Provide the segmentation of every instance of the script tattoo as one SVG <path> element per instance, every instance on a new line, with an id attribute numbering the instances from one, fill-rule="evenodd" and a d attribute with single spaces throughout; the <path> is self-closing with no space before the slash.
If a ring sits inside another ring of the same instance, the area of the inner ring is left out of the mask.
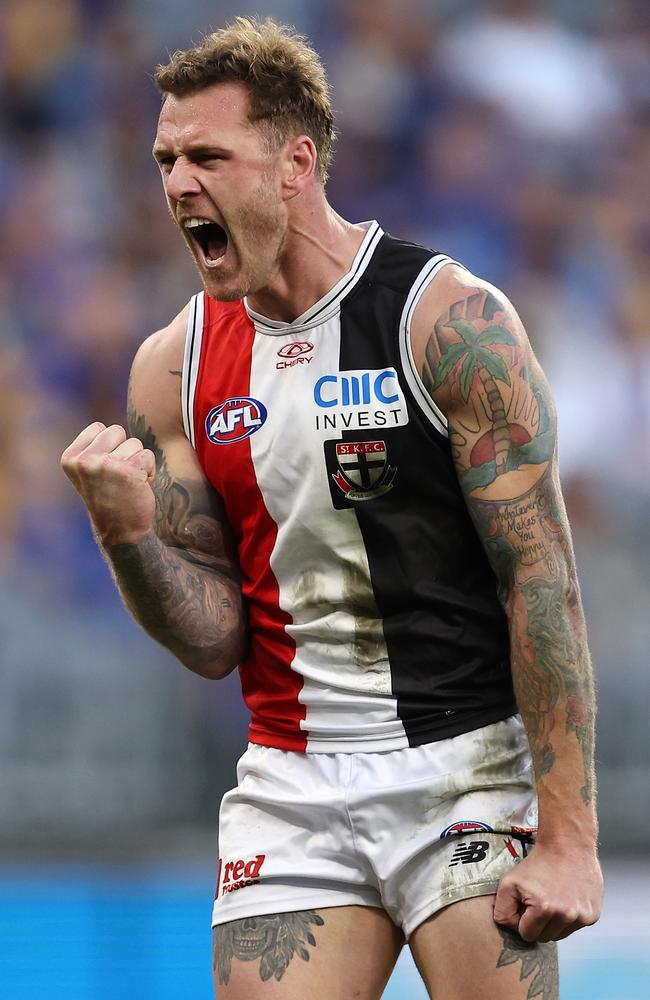
<path id="1" fill-rule="evenodd" d="M 455 466 L 470 513 L 497 578 L 499 595 L 510 621 L 513 680 L 519 706 L 525 719 L 538 780 L 552 769 L 556 760 L 557 722 L 562 715 L 565 732 L 574 734 L 582 752 L 584 776 L 581 796 L 586 805 L 593 797 L 593 682 L 569 528 L 560 489 L 555 452 L 555 414 L 546 383 L 528 345 L 518 332 L 512 310 L 489 291 L 477 289 L 439 318 L 426 346 L 421 379 L 449 417 L 449 439 Z"/>
<path id="2" fill-rule="evenodd" d="M 126 543 L 110 545 L 107 550 L 126 603 L 143 627 L 193 669 L 200 671 L 203 666 L 232 653 L 241 641 L 241 601 L 237 561 L 220 499 L 199 480 L 175 481 L 170 474 L 165 455 L 151 428 L 135 409 L 129 396 L 128 413 L 128 431 L 156 455 L 156 475 L 153 486 L 156 503 L 155 530 L 136 544 Z"/>
<path id="3" fill-rule="evenodd" d="M 498 930 L 503 940 L 503 949 L 497 960 L 497 968 L 499 968 L 521 962 L 519 979 L 521 983 L 532 977 L 528 985 L 527 1000 L 540 997 L 544 1000 L 559 1000 L 559 980 L 557 950 L 555 943 L 529 943 L 522 940 L 516 933 L 497 925 Z"/>
<path id="4" fill-rule="evenodd" d="M 310 954 L 306 945 L 316 946 L 316 939 L 310 929 L 310 924 L 321 927 L 325 922 L 322 916 L 313 909 L 298 912 L 275 914 L 245 918 L 216 926 L 213 933 L 213 967 L 221 984 L 227 984 L 230 979 L 232 960 L 249 961 L 260 959 L 259 973 L 261 980 L 265 982 L 273 978 L 280 982 L 295 954 L 305 961 L 309 961 Z"/>

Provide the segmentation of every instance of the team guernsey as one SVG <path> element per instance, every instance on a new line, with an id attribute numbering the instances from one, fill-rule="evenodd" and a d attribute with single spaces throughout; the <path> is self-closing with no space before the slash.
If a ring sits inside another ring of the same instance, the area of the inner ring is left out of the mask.
<path id="1" fill-rule="evenodd" d="M 387 751 L 437 741 L 502 720 L 516 711 L 510 673 L 507 622 L 497 597 L 495 579 L 467 513 L 452 462 L 446 419 L 423 387 L 410 350 L 409 325 L 420 296 L 451 258 L 386 235 L 372 222 L 349 271 L 323 298 L 291 323 L 270 320 L 254 312 L 245 300 L 224 304 L 201 292 L 191 300 L 182 381 L 184 427 L 208 479 L 223 499 L 238 547 L 250 635 L 249 653 L 239 668 L 244 699 L 251 713 L 250 742 L 280 749 L 313 752 Z"/>

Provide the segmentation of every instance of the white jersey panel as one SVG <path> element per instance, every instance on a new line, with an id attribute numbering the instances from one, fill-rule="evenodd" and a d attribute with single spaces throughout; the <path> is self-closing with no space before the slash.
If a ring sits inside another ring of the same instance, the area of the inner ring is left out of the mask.
<path id="1" fill-rule="evenodd" d="M 298 699 L 306 708 L 306 719 L 300 724 L 307 731 L 308 749 L 341 753 L 379 738 L 384 749 L 409 745 L 391 691 L 391 673 L 380 614 L 376 607 L 364 543 L 354 510 L 334 510 L 331 503 L 322 441 L 334 434 L 318 425 L 324 413 L 337 420 L 349 407 L 336 405 L 344 399 L 339 367 L 340 325 L 338 311 L 321 325 L 305 330 L 268 336 L 258 332 L 253 346 L 250 385 L 251 396 L 264 404 L 268 413 L 264 433 L 250 438 L 252 460 L 267 510 L 279 528 L 270 565 L 280 587 L 280 606 L 292 615 L 293 623 L 285 627 L 297 646 L 292 668 L 305 679 Z M 382 382 L 387 398 L 399 395 L 397 383 L 388 374 Z M 335 405 L 320 408 L 315 399 L 315 387 L 321 382 L 324 401 Z M 360 378 L 347 384 L 364 392 Z"/>

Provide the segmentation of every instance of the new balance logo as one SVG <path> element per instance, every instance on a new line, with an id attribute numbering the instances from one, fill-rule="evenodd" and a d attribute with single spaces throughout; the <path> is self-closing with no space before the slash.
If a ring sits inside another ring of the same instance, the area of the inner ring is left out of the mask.
<path id="1" fill-rule="evenodd" d="M 487 857 L 487 853 L 489 849 L 489 843 L 482 841 L 473 841 L 468 844 L 461 843 L 457 846 L 451 861 L 449 867 L 455 866 L 459 864 L 466 864 L 475 863 L 483 860 Z"/>

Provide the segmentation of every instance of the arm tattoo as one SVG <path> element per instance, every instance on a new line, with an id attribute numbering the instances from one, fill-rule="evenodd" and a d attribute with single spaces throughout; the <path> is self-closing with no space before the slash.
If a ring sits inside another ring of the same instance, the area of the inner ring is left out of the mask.
<path id="1" fill-rule="evenodd" d="M 316 939 L 309 928 L 310 924 L 321 927 L 325 922 L 322 916 L 313 909 L 298 912 L 275 914 L 245 918 L 215 926 L 213 933 L 213 967 L 221 984 L 227 984 L 230 978 L 233 959 L 245 961 L 260 959 L 259 972 L 261 981 L 265 982 L 273 978 L 280 982 L 295 954 L 304 961 L 309 961 L 310 955 L 307 945 L 316 946 Z"/>
<path id="2" fill-rule="evenodd" d="M 526 996 L 527 1000 L 538 998 L 545 1000 L 559 1000 L 559 981 L 557 947 L 554 942 L 544 943 L 530 943 L 523 941 L 519 935 L 504 927 L 496 925 L 503 942 L 503 949 L 498 958 L 496 967 L 499 968 L 521 962 L 519 982 L 530 979 Z"/>
<path id="3" fill-rule="evenodd" d="M 558 719 L 562 716 L 565 732 L 576 737 L 583 759 L 584 781 L 580 794 L 587 805 L 593 797 L 593 747 L 594 703 L 592 675 L 569 528 L 560 489 L 555 456 L 555 419 L 552 401 L 533 355 L 517 334 L 510 310 L 489 292 L 478 289 L 439 318 L 426 346 L 422 376 L 425 386 L 449 415 L 449 440 L 461 487 L 471 516 L 496 575 L 499 595 L 510 622 L 513 680 L 519 705 L 526 723 L 538 781 L 553 768 L 556 761 Z"/>
<path id="4" fill-rule="evenodd" d="M 107 548 L 120 589 L 129 608 L 141 625 L 192 669 L 199 671 L 215 661 L 235 658 L 241 639 L 242 606 L 236 557 L 220 499 L 199 481 L 176 481 L 171 477 L 164 453 L 143 416 L 137 413 L 129 400 L 128 421 L 130 434 L 139 438 L 156 456 L 156 475 L 153 485 L 156 502 L 155 529 L 136 544 L 124 543 L 111 545 Z"/>

